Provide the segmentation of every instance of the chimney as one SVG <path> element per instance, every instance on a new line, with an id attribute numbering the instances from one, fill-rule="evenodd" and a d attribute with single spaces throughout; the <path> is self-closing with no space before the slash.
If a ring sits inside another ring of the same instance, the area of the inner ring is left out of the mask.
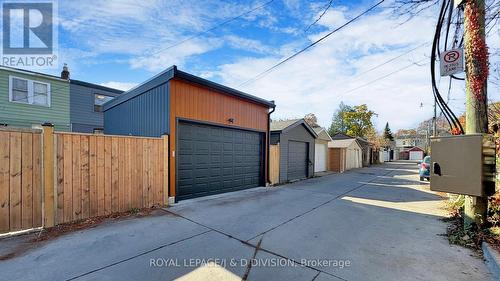
<path id="1" fill-rule="evenodd" d="M 69 80 L 70 74 L 70 72 L 69 71 L 66 63 L 64 63 L 63 69 L 61 73 L 61 78 L 67 80 Z"/>

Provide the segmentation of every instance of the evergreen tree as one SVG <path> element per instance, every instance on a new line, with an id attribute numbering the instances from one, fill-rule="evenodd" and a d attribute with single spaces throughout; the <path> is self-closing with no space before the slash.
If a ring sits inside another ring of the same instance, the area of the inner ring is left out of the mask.
<path id="1" fill-rule="evenodd" d="M 383 132 L 384 139 L 391 141 L 395 140 L 393 136 L 390 128 L 388 122 L 387 122 L 385 127 L 384 130 L 384 134 Z"/>

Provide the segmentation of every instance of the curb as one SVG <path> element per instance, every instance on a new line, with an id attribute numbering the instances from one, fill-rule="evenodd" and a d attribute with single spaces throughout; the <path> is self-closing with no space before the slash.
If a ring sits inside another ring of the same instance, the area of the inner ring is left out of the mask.
<path id="1" fill-rule="evenodd" d="M 484 242 L 482 244 L 482 249 L 484 254 L 485 262 L 485 263 L 491 274 L 491 279 L 494 280 L 500 280 L 500 253 L 499 253 L 491 247 L 488 243 Z"/>

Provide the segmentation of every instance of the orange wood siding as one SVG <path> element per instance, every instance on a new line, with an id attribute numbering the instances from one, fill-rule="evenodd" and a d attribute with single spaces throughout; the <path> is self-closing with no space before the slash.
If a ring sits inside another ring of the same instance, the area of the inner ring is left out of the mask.
<path id="1" fill-rule="evenodd" d="M 170 186 L 170 196 L 175 196 L 176 172 L 175 157 L 172 157 L 172 152 L 176 151 L 176 122 L 177 118 L 182 118 L 207 122 L 230 126 L 255 130 L 263 132 L 267 132 L 269 107 L 255 103 L 250 101 L 209 89 L 199 85 L 176 79 L 170 80 Z M 265 181 L 267 181 L 267 150 L 264 146 L 266 152 L 265 163 Z M 229 123 L 228 118 L 234 118 L 234 123 Z M 265 140 L 267 144 L 267 134 L 265 134 Z"/>

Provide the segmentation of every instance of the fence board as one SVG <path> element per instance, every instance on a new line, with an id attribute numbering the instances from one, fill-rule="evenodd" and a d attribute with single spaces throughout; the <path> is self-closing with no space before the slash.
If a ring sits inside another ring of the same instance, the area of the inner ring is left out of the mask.
<path id="1" fill-rule="evenodd" d="M 64 222 L 73 220 L 73 184 L 72 180 L 73 178 L 72 173 L 73 169 L 72 158 L 72 148 L 73 144 L 72 140 L 72 136 L 68 135 L 62 136 L 64 145 L 63 151 L 63 155 L 60 157 L 63 157 L 64 169 L 64 219 L 60 222 Z"/>
<path id="2" fill-rule="evenodd" d="M 96 177 L 97 185 L 98 215 L 101 216 L 105 214 L 105 162 L 104 164 L 105 155 L 104 148 L 105 150 L 104 137 L 98 136 L 96 138 L 97 156 L 96 173 L 97 173 Z"/>
<path id="3" fill-rule="evenodd" d="M 73 205 L 73 220 L 77 220 L 81 219 L 81 215 L 82 207 L 81 209 L 82 188 L 80 178 L 81 180 L 80 159 L 80 147 L 81 143 L 80 140 L 80 136 L 73 136 L 72 139 L 73 150 L 72 153 L 73 162 L 72 163 L 72 175 Z"/>
<path id="4" fill-rule="evenodd" d="M 124 182 L 125 176 L 124 165 L 125 165 L 124 161 L 125 151 L 125 140 L 124 138 L 120 138 L 119 140 L 118 138 L 118 170 L 119 174 L 118 183 L 118 207 L 119 211 L 125 211 L 125 200 L 124 202 L 125 196 L 125 180 Z"/>
<path id="5" fill-rule="evenodd" d="M 275 184 L 279 183 L 280 163 L 280 149 L 279 145 L 270 145 L 270 149 L 269 162 L 270 167 L 269 176 L 271 184 Z"/>
<path id="6" fill-rule="evenodd" d="M 32 143 L 33 151 L 33 161 L 32 159 L 33 169 L 33 227 L 38 227 L 42 226 L 42 169 L 41 171 L 42 165 L 42 149 L 41 134 L 37 133 L 32 134 L 33 139 Z"/>
<path id="7" fill-rule="evenodd" d="M 97 148 L 96 146 L 97 142 L 97 138 L 91 137 L 89 140 L 89 187 L 90 191 L 89 198 L 90 202 L 89 203 L 89 217 L 98 216 L 98 202 L 99 202 L 97 194 L 97 176 L 96 172 L 97 166 Z"/>
<path id="8" fill-rule="evenodd" d="M 112 152 L 112 139 L 111 137 L 107 137 L 106 139 L 105 137 L 105 182 L 105 212 L 104 212 L 106 215 L 111 213 L 112 207 L 112 168 L 111 164 L 112 158 L 111 160 Z"/>
<path id="9" fill-rule="evenodd" d="M 15 231 L 17 230 L 21 230 L 21 218 L 22 214 L 21 205 L 21 133 L 17 132 L 12 132 L 10 135 L 10 229 Z"/>
<path id="10" fill-rule="evenodd" d="M 32 162 L 33 161 L 32 154 L 33 149 L 32 144 L 32 133 L 22 133 L 21 136 L 21 202 L 22 220 L 21 229 L 27 229 L 32 228 L 33 224 L 33 206 L 32 185 L 33 175 L 32 171 L 33 167 Z"/>
<path id="11" fill-rule="evenodd" d="M 56 180 L 57 190 L 57 204 L 56 219 L 56 223 L 60 223 L 64 221 L 65 194 L 64 189 L 65 191 L 65 178 L 64 171 L 65 173 L 64 164 L 64 139 L 60 138 L 56 140 L 56 154 L 57 176 Z"/>
<path id="12" fill-rule="evenodd" d="M 81 214 L 81 218 L 88 218 L 90 213 L 90 190 L 89 181 L 90 183 L 89 174 L 89 167 L 90 163 L 89 154 L 89 136 L 81 136 L 80 139 L 81 143 L 80 152 L 81 152 L 80 157 L 80 170 L 81 192 L 82 190 L 81 197 L 81 207 L 82 205 Z"/>
<path id="13" fill-rule="evenodd" d="M 10 133 L 6 132 L 0 131 L 0 233 L 9 231 L 10 227 L 10 162 Z"/>
<path id="14" fill-rule="evenodd" d="M 111 204 L 111 208 L 112 212 L 118 212 L 119 210 L 119 155 L 118 157 L 119 149 L 119 142 L 118 138 L 112 138 L 111 164 L 112 170 L 112 189 Z"/>

